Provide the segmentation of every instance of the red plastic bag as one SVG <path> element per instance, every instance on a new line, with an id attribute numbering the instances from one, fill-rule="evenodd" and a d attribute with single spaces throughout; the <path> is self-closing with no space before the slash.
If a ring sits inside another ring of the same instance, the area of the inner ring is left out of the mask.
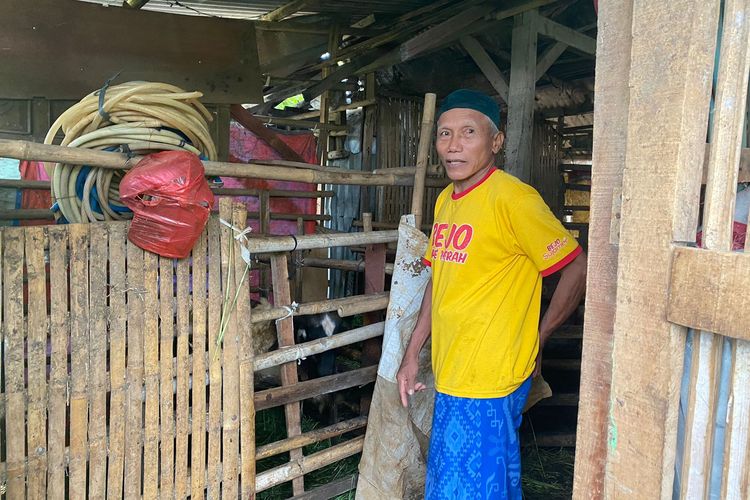
<path id="1" fill-rule="evenodd" d="M 204 168 L 198 157 L 186 151 L 167 151 L 148 155 L 123 177 L 119 186 L 121 201 L 135 213 L 128 235 L 131 242 L 144 249 L 165 257 L 182 258 L 187 257 L 198 238 L 204 229 L 214 202 L 214 197 L 204 176 Z"/>

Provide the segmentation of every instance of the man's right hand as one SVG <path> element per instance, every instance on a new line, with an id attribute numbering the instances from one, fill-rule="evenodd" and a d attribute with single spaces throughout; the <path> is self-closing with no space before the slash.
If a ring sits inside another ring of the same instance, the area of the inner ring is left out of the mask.
<path id="1" fill-rule="evenodd" d="M 416 381 L 418 370 L 418 358 L 406 354 L 403 359 L 399 370 L 397 374 L 397 379 L 401 401 L 404 407 L 408 407 L 408 396 L 413 395 L 417 391 L 421 391 L 426 389 L 426 386 L 422 383 Z"/>

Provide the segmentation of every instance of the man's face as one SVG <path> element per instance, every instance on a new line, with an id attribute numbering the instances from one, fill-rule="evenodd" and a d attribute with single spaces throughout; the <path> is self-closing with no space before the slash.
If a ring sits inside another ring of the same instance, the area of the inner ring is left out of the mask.
<path id="1" fill-rule="evenodd" d="M 501 131 L 493 136 L 489 119 L 483 114 L 472 109 L 456 108 L 445 112 L 439 118 L 437 129 L 436 149 L 450 179 L 455 182 L 472 184 L 476 177 L 482 176 L 493 163 L 495 154 L 500 150 L 504 137 Z"/>

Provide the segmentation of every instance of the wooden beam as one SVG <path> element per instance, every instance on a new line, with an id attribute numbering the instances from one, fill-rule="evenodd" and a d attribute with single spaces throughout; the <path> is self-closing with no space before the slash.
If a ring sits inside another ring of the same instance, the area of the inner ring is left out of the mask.
<path id="1" fill-rule="evenodd" d="M 511 71 L 507 125 L 506 160 L 505 170 L 525 182 L 530 182 L 532 156 L 532 141 L 534 113 L 536 70 L 537 36 L 536 23 L 538 16 L 537 10 L 531 10 L 515 16 L 512 37 Z"/>
<path id="2" fill-rule="evenodd" d="M 553 21 L 540 15 L 537 24 L 538 34 L 552 38 L 569 46 L 591 55 L 596 54 L 596 39 L 583 34 L 573 29 Z"/>
<path id="3" fill-rule="evenodd" d="M 233 104 L 230 109 L 232 118 L 264 141 L 280 154 L 284 160 L 299 162 L 306 162 L 302 157 L 282 140 L 278 136 L 275 132 L 265 127 L 262 121 L 255 117 L 240 104 Z"/>
<path id="4" fill-rule="evenodd" d="M 377 366 L 370 366 L 332 375 L 280 387 L 269 389 L 255 393 L 255 402 L 257 411 L 278 406 L 292 404 L 314 396 L 327 394 L 352 387 L 364 385 L 375 381 L 377 374 Z"/>
<path id="5" fill-rule="evenodd" d="M 750 330 L 747 326 L 750 322 L 750 295 L 736 292 L 750 289 L 750 254 L 731 252 L 718 252 L 695 248 L 679 247 L 675 249 L 671 272 L 669 301 L 667 319 L 674 323 L 739 339 L 750 340 Z M 709 302 L 705 297 L 712 297 Z"/>
<path id="6" fill-rule="evenodd" d="M 550 46 L 544 53 L 539 56 L 536 68 L 536 76 L 537 80 L 543 76 L 547 71 L 569 46 L 562 42 L 557 42 Z"/>
<path id="7" fill-rule="evenodd" d="M 494 5 L 490 4 L 484 4 L 471 7 L 457 15 L 419 34 L 401 45 L 401 53 L 404 61 L 411 59 L 416 55 L 441 45 L 443 43 L 457 39 L 465 29 L 488 14 L 494 9 Z"/>
<path id="8" fill-rule="evenodd" d="M 122 5 L 123 7 L 133 9 L 140 9 L 144 6 L 150 1 L 148 0 L 123 0 Z"/>
<path id="9" fill-rule="evenodd" d="M 557 42 L 550 46 L 542 55 L 538 57 L 537 66 L 537 79 L 541 78 L 569 46 L 568 44 L 561 42 Z M 592 23 L 576 30 L 577 31 L 583 33 L 597 27 L 597 23 Z"/>
<path id="10" fill-rule="evenodd" d="M 454 32 L 452 37 L 444 37 L 441 43 L 437 44 L 432 44 L 425 42 L 419 49 L 414 46 L 407 48 L 408 41 L 391 51 L 386 53 L 375 61 L 362 69 L 363 72 L 374 71 L 383 67 L 394 65 L 416 57 L 422 54 L 426 51 L 436 49 L 450 44 L 462 36 L 467 36 L 485 29 L 496 24 L 494 21 L 502 20 L 553 2 L 553 0 L 515 0 L 504 8 L 489 15 L 492 20 L 484 22 L 476 22 L 462 31 L 458 31 Z"/>
<path id="11" fill-rule="evenodd" d="M 608 455 L 604 483 L 606 498 L 671 498 L 673 493 L 678 414 L 686 329 L 667 320 L 671 244 L 675 241 L 693 241 L 698 223 L 698 206 L 715 52 L 719 3 L 700 0 L 675 0 L 661 3 L 635 2 L 632 22 L 619 28 L 633 34 L 628 84 L 630 91 L 625 169 L 623 179 L 614 334 L 610 407 L 608 427 Z M 626 0 L 603 3 L 615 12 Z M 608 108 L 607 102 L 597 101 L 597 106 Z M 653 50 L 668 45 L 669 51 Z M 594 203 L 592 213 L 599 208 Z"/>
<path id="12" fill-rule="evenodd" d="M 509 87 L 506 79 L 500 70 L 478 41 L 473 37 L 467 36 L 461 38 L 461 44 L 477 65 L 490 83 L 506 104 L 508 101 Z"/>
<path id="13" fill-rule="evenodd" d="M 304 8 L 308 4 L 308 0 L 292 0 L 260 17 L 261 21 L 278 22 L 296 13 Z"/>

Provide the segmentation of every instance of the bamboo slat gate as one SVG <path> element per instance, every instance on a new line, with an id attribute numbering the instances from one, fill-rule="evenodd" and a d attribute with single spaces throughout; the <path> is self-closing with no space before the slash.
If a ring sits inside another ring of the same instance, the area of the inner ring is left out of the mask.
<path id="1" fill-rule="evenodd" d="M 4 370 L 0 371 L 0 484 L 7 488 L 6 498 L 253 498 L 256 492 L 296 479 L 300 490 L 304 474 L 362 451 L 362 435 L 304 457 L 301 447 L 365 427 L 367 417 L 358 417 L 303 434 L 299 424 L 299 402 L 309 397 L 374 382 L 376 367 L 370 366 L 304 382 L 296 381 L 296 361 L 304 357 L 383 335 L 382 321 L 331 337 L 293 346 L 286 262 L 290 237 L 255 237 L 246 243 L 253 253 L 271 253 L 276 306 L 252 316 L 246 268 L 234 230 L 212 217 L 189 258 L 178 260 L 162 258 L 138 248 L 127 240 L 127 223 L 7 228 L 0 231 L 0 261 L 2 320 L 0 338 Z M 337 310 L 344 314 L 378 311 L 388 306 L 385 293 L 298 305 L 294 315 Z M 286 404 L 288 438 L 255 448 L 255 411 Z M 300 249 L 351 244 L 381 244 L 398 239 L 394 230 L 358 235 L 314 235 L 297 237 Z M 276 320 L 281 349 L 254 357 L 249 323 Z M 253 372 L 280 364 L 287 368 L 283 386 L 254 393 Z M 244 229 L 247 214 L 228 200 L 221 200 L 221 217 L 237 229 Z M 255 460 L 292 451 L 291 462 L 256 475 Z M 352 489 L 351 479 L 326 488 Z"/>

